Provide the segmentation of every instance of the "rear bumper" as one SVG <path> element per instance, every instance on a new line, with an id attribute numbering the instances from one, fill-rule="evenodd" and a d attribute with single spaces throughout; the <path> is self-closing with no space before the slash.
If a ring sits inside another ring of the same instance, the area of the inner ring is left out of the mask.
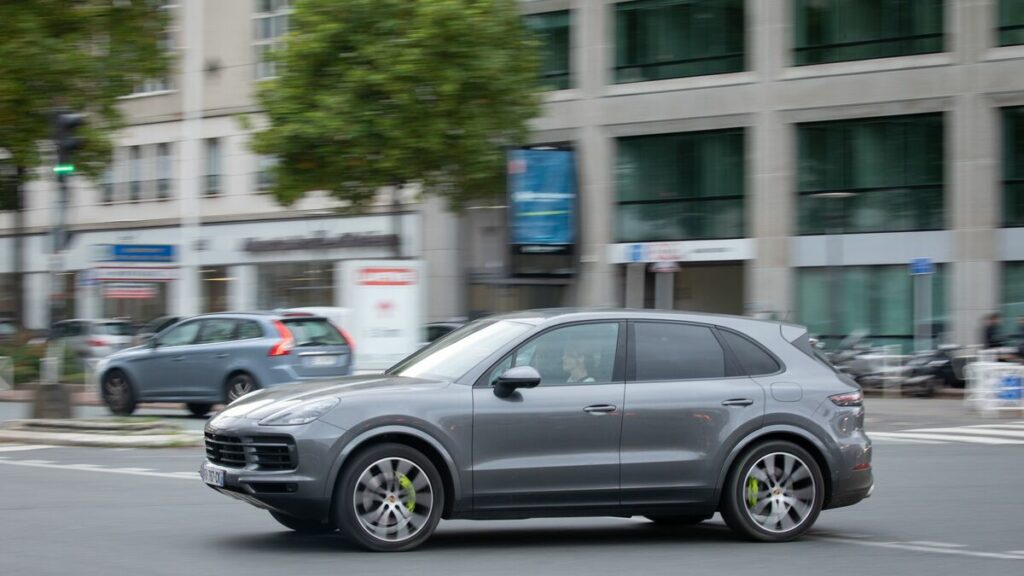
<path id="1" fill-rule="evenodd" d="M 839 468 L 834 476 L 830 497 L 825 504 L 826 509 L 838 508 L 855 504 L 870 496 L 874 489 L 874 480 L 872 464 L 872 448 L 871 441 L 861 430 L 847 439 L 840 449 L 841 457 L 838 462 Z"/>

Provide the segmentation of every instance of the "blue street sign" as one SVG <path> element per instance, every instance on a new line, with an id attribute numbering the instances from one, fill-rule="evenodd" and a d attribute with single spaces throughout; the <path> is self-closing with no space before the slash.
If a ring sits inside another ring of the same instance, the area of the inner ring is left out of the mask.
<path id="1" fill-rule="evenodd" d="M 629 250 L 629 262 L 640 262 L 644 260 L 644 248 L 642 244 L 637 243 L 630 245 Z"/>
<path id="2" fill-rule="evenodd" d="M 175 261 L 176 255 L 176 245 L 114 244 L 102 245 L 98 261 L 117 262 L 160 263 L 171 263 Z"/>
<path id="3" fill-rule="evenodd" d="M 933 274 L 935 271 L 935 264 L 930 258 L 914 258 L 910 264 L 910 275 L 924 275 Z"/>

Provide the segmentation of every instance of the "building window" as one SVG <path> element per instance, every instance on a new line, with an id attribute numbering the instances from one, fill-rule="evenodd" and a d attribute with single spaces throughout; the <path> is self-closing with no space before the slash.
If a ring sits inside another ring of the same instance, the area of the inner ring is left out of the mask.
<path id="1" fill-rule="evenodd" d="M 999 45 L 1002 46 L 1024 44 L 1024 0 L 999 0 L 999 22 L 998 20 Z"/>
<path id="2" fill-rule="evenodd" d="M 334 302 L 334 262 L 326 261 L 293 262 L 257 265 L 258 300 L 257 307 L 261 309 L 268 309 L 308 306 L 332 306 Z"/>
<path id="3" fill-rule="evenodd" d="M 279 46 L 283 37 L 288 31 L 291 4 L 290 0 L 254 0 L 255 7 L 253 20 L 254 32 L 253 46 L 254 50 L 255 74 L 256 79 L 277 77 L 279 64 L 270 59 L 270 53 Z"/>
<path id="4" fill-rule="evenodd" d="M 1018 319 L 1024 317 L 1024 261 L 1006 262 L 1003 269 L 1003 304 L 1006 327 L 1010 333 L 1018 332 L 1024 329 L 1024 325 L 1018 324 Z M 1017 333 L 1018 337 L 1024 336 L 1024 334 Z"/>
<path id="5" fill-rule="evenodd" d="M 827 268 L 800 268 L 797 273 L 797 308 L 798 322 L 808 327 L 811 334 L 824 340 L 831 347 L 850 334 L 860 333 L 873 345 L 900 345 L 905 352 L 912 349 L 914 334 L 913 278 L 909 273 L 906 265 L 858 266 L 843 267 L 836 271 L 842 292 L 836 303 L 837 320 L 836 333 L 832 333 L 829 292 L 831 288 Z M 932 277 L 932 313 L 930 318 L 922 319 L 930 326 L 933 337 L 940 337 L 949 329 L 945 315 L 946 283 L 944 265 L 938 265 Z"/>
<path id="6" fill-rule="evenodd" d="M 1024 226 L 1024 106 L 1004 109 L 1004 158 L 1003 162 L 1004 182 L 1003 190 L 1004 204 L 1004 220 L 1003 225 L 1009 227 L 1019 227 Z"/>
<path id="7" fill-rule="evenodd" d="M 157 199 L 167 199 L 171 195 L 173 164 L 170 147 L 170 143 L 162 143 L 157 145 L 156 149 L 157 171 Z"/>
<path id="8" fill-rule="evenodd" d="M 139 201 L 141 197 L 142 181 L 142 158 L 140 146 L 133 146 L 129 148 L 129 197 L 132 202 Z"/>
<path id="9" fill-rule="evenodd" d="M 220 180 L 221 170 L 221 151 L 220 140 L 216 138 L 205 139 L 204 193 L 208 195 L 215 195 L 221 193 L 221 184 Z"/>
<path id="10" fill-rule="evenodd" d="M 725 130 L 623 138 L 618 140 L 617 166 L 618 238 L 623 242 L 732 238 L 744 237 L 744 133 L 742 129 Z"/>
<path id="11" fill-rule="evenodd" d="M 168 53 L 173 58 L 176 51 L 176 36 L 178 32 L 176 25 L 176 11 L 178 7 L 178 0 L 160 0 L 161 9 L 167 12 L 170 25 L 164 32 L 158 43 L 159 48 Z M 173 88 L 172 79 L 169 75 L 165 77 L 147 79 L 133 87 L 132 94 L 144 94 L 167 91 Z"/>
<path id="12" fill-rule="evenodd" d="M 641 0 L 615 4 L 615 49 L 616 53 L 615 82 L 622 83 L 744 71 L 744 0 Z"/>
<path id="13" fill-rule="evenodd" d="M 552 90 L 560 90 L 569 88 L 571 83 L 570 40 L 570 11 L 555 12 L 529 15 L 525 17 L 526 26 L 536 34 L 542 43 L 542 57 L 541 76 L 543 85 Z"/>
<path id="14" fill-rule="evenodd" d="M 116 182 L 115 181 L 115 166 L 112 159 L 112 164 L 106 167 L 103 173 L 101 184 L 102 189 L 101 203 L 107 204 L 113 202 L 115 197 Z"/>
<path id="15" fill-rule="evenodd" d="M 204 267 L 201 271 L 201 289 L 202 309 L 204 313 L 229 311 L 229 285 L 235 279 L 229 276 L 228 268 L 223 266 Z"/>
<path id="16" fill-rule="evenodd" d="M 795 0 L 795 65 L 805 65 L 943 52 L 944 0 Z"/>
<path id="17" fill-rule="evenodd" d="M 800 124 L 798 128 L 799 166 L 799 230 L 801 234 L 820 234 L 836 230 L 846 233 L 887 232 L 942 229 L 944 225 L 943 119 L 941 114 L 921 115 Z M 847 198 L 821 197 L 826 193 L 853 193 Z"/>
<path id="18" fill-rule="evenodd" d="M 258 191 L 263 192 L 271 190 L 276 183 L 275 173 L 274 170 L 278 163 L 278 158 L 273 156 L 261 155 L 257 156 L 256 187 Z"/>

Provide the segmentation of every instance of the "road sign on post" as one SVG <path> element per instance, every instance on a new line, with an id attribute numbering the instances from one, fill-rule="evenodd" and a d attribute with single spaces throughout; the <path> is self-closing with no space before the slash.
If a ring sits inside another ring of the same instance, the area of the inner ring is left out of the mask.
<path id="1" fill-rule="evenodd" d="M 915 351 L 927 349 L 931 346 L 932 328 L 932 276 L 935 272 L 935 264 L 930 258 L 914 258 L 910 264 L 910 273 L 913 279 L 913 287 L 914 301 L 913 305 L 914 317 L 914 347 Z"/>

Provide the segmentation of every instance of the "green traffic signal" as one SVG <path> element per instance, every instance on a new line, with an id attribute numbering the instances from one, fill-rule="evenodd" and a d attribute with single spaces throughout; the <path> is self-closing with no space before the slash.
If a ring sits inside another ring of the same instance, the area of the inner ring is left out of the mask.
<path id="1" fill-rule="evenodd" d="M 75 166 L 71 164 L 59 164 L 54 167 L 53 171 L 57 174 L 70 174 L 75 172 Z"/>

